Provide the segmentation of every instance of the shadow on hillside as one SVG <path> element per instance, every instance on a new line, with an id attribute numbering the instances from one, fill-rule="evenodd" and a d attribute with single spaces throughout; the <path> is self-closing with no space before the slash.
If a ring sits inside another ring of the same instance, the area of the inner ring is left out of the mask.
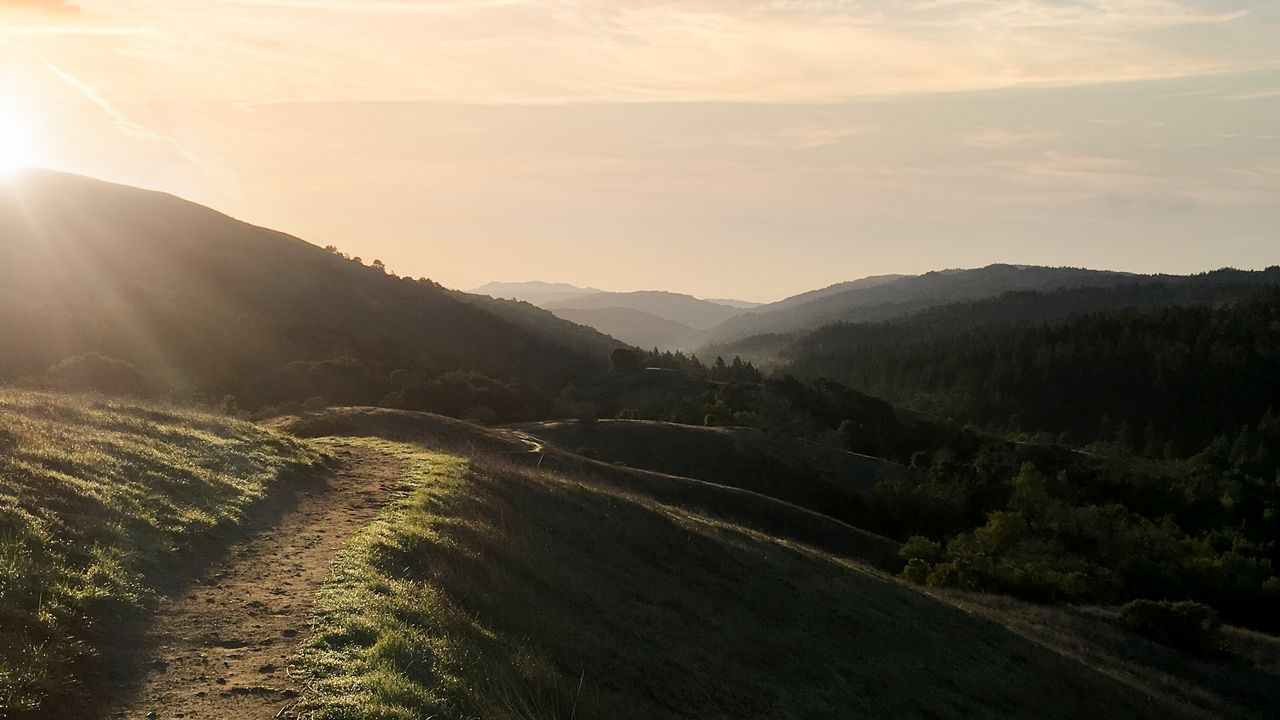
<path id="1" fill-rule="evenodd" d="M 1181 708 L 1150 700 L 1131 688 L 1002 627 L 827 554 L 690 512 L 687 505 L 609 487 L 565 469 L 515 460 L 472 458 L 469 483 L 446 496 L 433 495 L 397 521 L 391 540 L 378 544 L 368 566 L 372 591 L 349 609 L 355 616 L 387 618 L 381 637 L 366 636 L 360 646 L 390 648 L 407 637 L 440 641 L 377 656 L 385 668 L 421 688 L 440 688 L 449 698 L 417 712 L 472 717 L 605 717 L 627 720 L 684 717 L 836 717 L 954 718 L 1190 717 Z M 413 693 L 378 695 L 394 706 Z M 354 635 L 338 628 L 328 647 Z"/>

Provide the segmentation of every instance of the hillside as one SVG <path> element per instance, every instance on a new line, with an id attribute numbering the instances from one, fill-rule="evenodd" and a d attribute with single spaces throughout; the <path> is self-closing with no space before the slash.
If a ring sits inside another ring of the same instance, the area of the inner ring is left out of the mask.
<path id="1" fill-rule="evenodd" d="M 1264 718 L 1272 715 L 1279 651 L 1271 638 L 1231 628 L 1227 634 L 1230 657 L 1197 659 L 1141 639 L 1116 624 L 1109 609 L 1032 606 L 981 594 L 920 590 L 873 569 L 897 559 L 897 544 L 753 491 L 591 460 L 541 443 L 524 431 L 486 428 L 427 413 L 349 407 L 276 420 L 270 430 L 197 412 L 78 396 L 4 390 L 0 395 L 0 530 L 0 621 L 0 708 L 10 717 L 156 717 L 413 718 L 426 716 L 675 718 L 680 717 L 1057 717 Z M 91 661 L 109 648 L 109 669 Z"/>
<path id="2" fill-rule="evenodd" d="M 887 285 L 912 276 L 900 274 L 887 274 L 889 275 L 871 276 L 851 281 L 840 282 L 823 288 L 809 291 L 785 298 L 779 301 L 764 304 L 757 307 L 771 312 L 785 310 L 800 306 L 819 299 L 856 290 L 868 289 Z"/>
<path id="3" fill-rule="evenodd" d="M 744 308 L 720 304 L 687 295 L 662 291 L 621 292 L 601 292 L 572 299 L 546 303 L 545 308 L 552 310 L 594 310 L 608 308 L 627 308 L 652 315 L 700 330 L 710 328 L 745 312 Z"/>
<path id="4" fill-rule="evenodd" d="M 551 283 L 540 281 L 530 281 L 528 282 L 491 282 L 468 291 L 469 294 L 488 296 L 501 299 L 514 299 L 540 306 L 551 302 L 570 299 L 597 293 L 603 291 L 593 288 L 585 288 L 563 283 Z"/>
<path id="5" fill-rule="evenodd" d="M 1042 290 L 1065 287 L 1107 287 L 1134 281 L 1130 274 L 1069 268 L 1030 267 L 1007 265 L 992 265 L 979 269 L 937 271 L 918 276 L 873 278 L 874 282 L 861 281 L 799 296 L 757 308 L 708 330 L 700 339 L 704 345 L 723 344 L 762 334 L 783 334 L 812 329 L 833 322 L 877 322 L 903 317 L 930 307 L 994 296 L 1007 292 L 1022 290 Z"/>
<path id="6" fill-rule="evenodd" d="M 519 424 L 518 429 L 547 444 L 572 452 L 587 453 L 606 462 L 698 479 L 722 485 L 746 489 L 780 499 L 847 522 L 856 522 L 858 509 L 865 505 L 864 497 L 881 481 L 891 481 L 905 473 L 906 468 L 891 462 L 785 436 L 767 434 L 753 428 L 729 427 L 705 427 L 636 420 L 604 420 L 593 423 L 570 421 Z"/>
<path id="7" fill-rule="evenodd" d="M 749 478 L 726 484 L 607 463 L 539 441 L 531 435 L 516 429 L 492 429 L 434 414 L 383 409 L 382 408 L 332 408 L 298 417 L 281 417 L 268 422 L 277 429 L 306 438 L 333 436 L 377 438 L 408 442 L 472 458 L 485 457 L 506 463 L 532 457 L 539 468 L 565 473 L 624 493 L 639 493 L 660 502 L 677 505 L 726 522 L 748 525 L 762 532 L 818 547 L 883 568 L 897 568 L 901 563 L 898 554 L 900 544 L 781 498 L 754 491 Z"/>
<path id="8" fill-rule="evenodd" d="M 9 341 L 0 346 L 0 380 L 42 375 L 53 365 L 71 359 L 76 374 L 142 389 L 219 399 L 231 393 L 245 408 L 322 396 L 328 401 L 376 403 L 389 392 L 452 370 L 479 371 L 506 383 L 515 380 L 556 394 L 564 383 L 598 371 L 617 342 L 526 304 L 460 296 L 429 282 L 396 277 L 283 234 L 249 225 L 175 197 L 50 172 L 30 171 L 0 195 L 0 334 Z"/>
<path id="9" fill-rule="evenodd" d="M 679 347 L 697 332 L 693 327 L 624 306 L 588 309 L 558 308 L 551 310 L 556 316 L 577 324 L 587 326 L 635 347 L 667 349 Z"/>
<path id="10" fill-rule="evenodd" d="M 175 408 L 85 397 L 0 389 L 0 717 L 53 717 L 41 709 L 64 704 L 83 693 L 85 679 L 107 644 L 111 628 L 147 607 L 164 575 L 186 572 L 201 547 L 222 538 L 243 520 L 249 508 L 291 477 L 318 469 L 324 457 L 299 441 L 243 422 Z"/>
<path id="11" fill-rule="evenodd" d="M 707 298 L 707 301 L 717 304 L 740 309 L 752 309 L 763 305 L 764 303 L 740 300 L 729 298 Z"/>
<path id="12" fill-rule="evenodd" d="M 334 579 L 320 596 L 316 630 L 300 655 L 297 669 L 312 681 L 302 707 L 319 719 L 358 717 L 738 717 L 1058 717 L 1263 717 L 1267 706 L 1263 686 L 1271 677 L 1249 665 L 1207 673 L 1175 657 L 1159 670 L 1188 692 L 1154 691 L 1104 644 L 1121 639 L 1142 664 L 1163 652 L 1097 621 L 1089 630 L 1104 641 L 1079 640 L 1071 652 L 1055 650 L 1001 626 L 1019 619 L 998 611 L 984 620 L 869 570 L 839 553 L 780 538 L 751 524 L 712 518 L 671 493 L 655 497 L 642 485 L 603 480 L 598 465 L 563 465 L 537 461 L 534 454 L 474 452 L 465 460 L 435 446 L 433 421 L 382 412 L 362 446 L 399 459 L 406 467 L 399 498 L 352 540 L 337 562 Z M 359 428 L 361 418 L 317 418 L 316 431 Z M 1081 646 L 1093 652 L 1092 667 L 1074 659 Z M 417 443 L 377 439 L 382 430 Z M 445 434 L 457 442 L 459 430 L 446 421 Z M 805 660 L 778 664 L 781 656 Z M 312 420 L 291 425 L 305 431 Z"/>
<path id="13" fill-rule="evenodd" d="M 831 356 L 853 353 L 860 345 L 893 345 L 929 339 L 940 339 L 972 332 L 988 332 L 1004 328 L 1056 321 L 1089 313 L 1181 306 L 1214 305 L 1243 299 L 1269 285 L 1280 285 L 1280 267 L 1261 271 L 1242 271 L 1226 269 L 1189 276 L 1157 276 L 1110 287 L 1070 288 L 1012 291 L 991 298 L 941 305 L 880 322 L 837 322 L 810 331 L 752 336 L 726 344 L 708 346 L 699 352 L 707 357 L 738 356 L 768 365 L 818 353 Z"/>
<path id="14" fill-rule="evenodd" d="M 830 326 L 808 335 L 788 350 L 792 360 L 786 370 L 805 376 L 833 378 L 888 400 L 969 423 L 1030 432 L 1058 433 L 1074 444 L 1112 440 L 1123 422 L 1145 437 L 1133 450 L 1182 457 L 1203 449 L 1218 435 L 1255 422 L 1280 404 L 1273 383 L 1268 382 L 1280 366 L 1275 320 L 1280 313 L 1280 270 L 1250 275 L 1249 282 L 1138 286 L 1090 291 L 1015 295 L 995 301 L 940 309 L 899 324 Z M 1073 401 L 1065 405 L 1055 399 L 1068 393 Z M 1266 277 L 1276 284 L 1258 285 Z"/>

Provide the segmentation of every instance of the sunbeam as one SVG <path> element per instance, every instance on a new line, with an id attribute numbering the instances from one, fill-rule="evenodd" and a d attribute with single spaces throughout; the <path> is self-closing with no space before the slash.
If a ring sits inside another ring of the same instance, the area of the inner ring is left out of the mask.
<path id="1" fill-rule="evenodd" d="M 11 99 L 0 97 L 0 177 L 11 177 L 18 171 L 33 164 L 36 159 L 36 138 L 30 121 L 23 107 Z"/>

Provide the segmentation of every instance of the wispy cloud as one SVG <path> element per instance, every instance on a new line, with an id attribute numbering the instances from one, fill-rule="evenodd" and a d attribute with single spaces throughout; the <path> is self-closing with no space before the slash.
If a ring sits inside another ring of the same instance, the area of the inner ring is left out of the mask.
<path id="1" fill-rule="evenodd" d="M 100 28 L 151 28 L 159 34 L 143 48 L 81 46 L 67 49 L 91 65 L 93 54 L 150 87 L 172 88 L 191 97 L 241 102 L 421 100 L 486 104 L 543 103 L 744 101 L 753 102 L 837 102 L 849 99 L 1037 85 L 1071 85 L 1186 76 L 1280 66 L 1275 13 L 1250 12 L 1264 1 L 1251 0 L 1230 10 L 1212 10 L 1197 0 L 930 0 L 888 3 L 878 0 L 666 0 L 639 4 L 622 0 L 368 0 L 191 0 L 166 4 L 123 0 L 83 15 Z M 85 73 L 85 64 L 66 63 Z"/>
<path id="2" fill-rule="evenodd" d="M 74 14 L 80 12 L 80 7 L 66 0 L 0 0 L 0 10 L 13 9 L 44 12 L 56 14 Z"/>
<path id="3" fill-rule="evenodd" d="M 185 159 L 204 169 L 212 169 L 213 165 L 195 154 L 175 138 L 155 131 L 129 118 L 105 97 L 88 84 L 54 64 L 46 60 L 45 65 L 53 74 L 110 117 L 115 128 L 124 135 L 137 139 L 159 142 L 169 146 Z"/>
<path id="4" fill-rule="evenodd" d="M 676 150 L 715 147 L 758 148 L 778 148 L 790 150 L 811 150 L 831 146 L 848 139 L 877 131 L 875 126 L 863 123 L 852 123 L 834 118 L 829 120 L 789 123 L 766 130 L 740 131 L 719 131 L 712 133 L 678 136 L 666 139 L 661 143 L 664 148 Z"/>
<path id="5" fill-rule="evenodd" d="M 1280 97 L 1280 88 L 1272 88 L 1270 89 L 1260 90 L 1248 92 L 1227 96 L 1226 100 L 1241 101 L 1272 99 Z"/>
<path id="6" fill-rule="evenodd" d="M 1055 132 L 1031 131 L 1015 131 L 1004 129 L 987 127 L 975 130 L 962 136 L 961 140 L 964 144 L 974 147 L 986 149 L 996 149 L 1019 145 L 1033 141 L 1055 137 L 1059 134 Z"/>

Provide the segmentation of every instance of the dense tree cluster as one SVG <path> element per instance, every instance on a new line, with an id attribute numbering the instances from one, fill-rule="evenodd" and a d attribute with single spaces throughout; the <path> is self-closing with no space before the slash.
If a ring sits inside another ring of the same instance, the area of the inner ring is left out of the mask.
<path id="1" fill-rule="evenodd" d="M 680 351 L 662 351 L 655 349 L 638 353 L 638 365 L 645 368 L 654 368 L 680 371 L 698 377 L 720 382 L 761 382 L 762 374 L 750 363 L 737 356 L 733 357 L 732 361 L 726 362 L 723 357 L 717 355 L 710 366 L 706 365 L 695 355 L 688 355 Z"/>
<path id="2" fill-rule="evenodd" d="M 874 343 L 856 329 L 841 329 L 811 339 L 797 349 L 791 370 L 801 375 L 832 377 L 888 400 L 960 422 L 1077 445 L 1100 443 L 1149 457 L 1189 457 L 1216 439 L 1232 443 L 1245 426 L 1256 424 L 1270 408 L 1280 408 L 1280 310 L 1280 291 L 1270 290 L 1251 300 L 1218 307 L 1170 307 L 1148 312 L 1130 311 L 1090 315 L 1056 323 L 903 343 Z"/>

